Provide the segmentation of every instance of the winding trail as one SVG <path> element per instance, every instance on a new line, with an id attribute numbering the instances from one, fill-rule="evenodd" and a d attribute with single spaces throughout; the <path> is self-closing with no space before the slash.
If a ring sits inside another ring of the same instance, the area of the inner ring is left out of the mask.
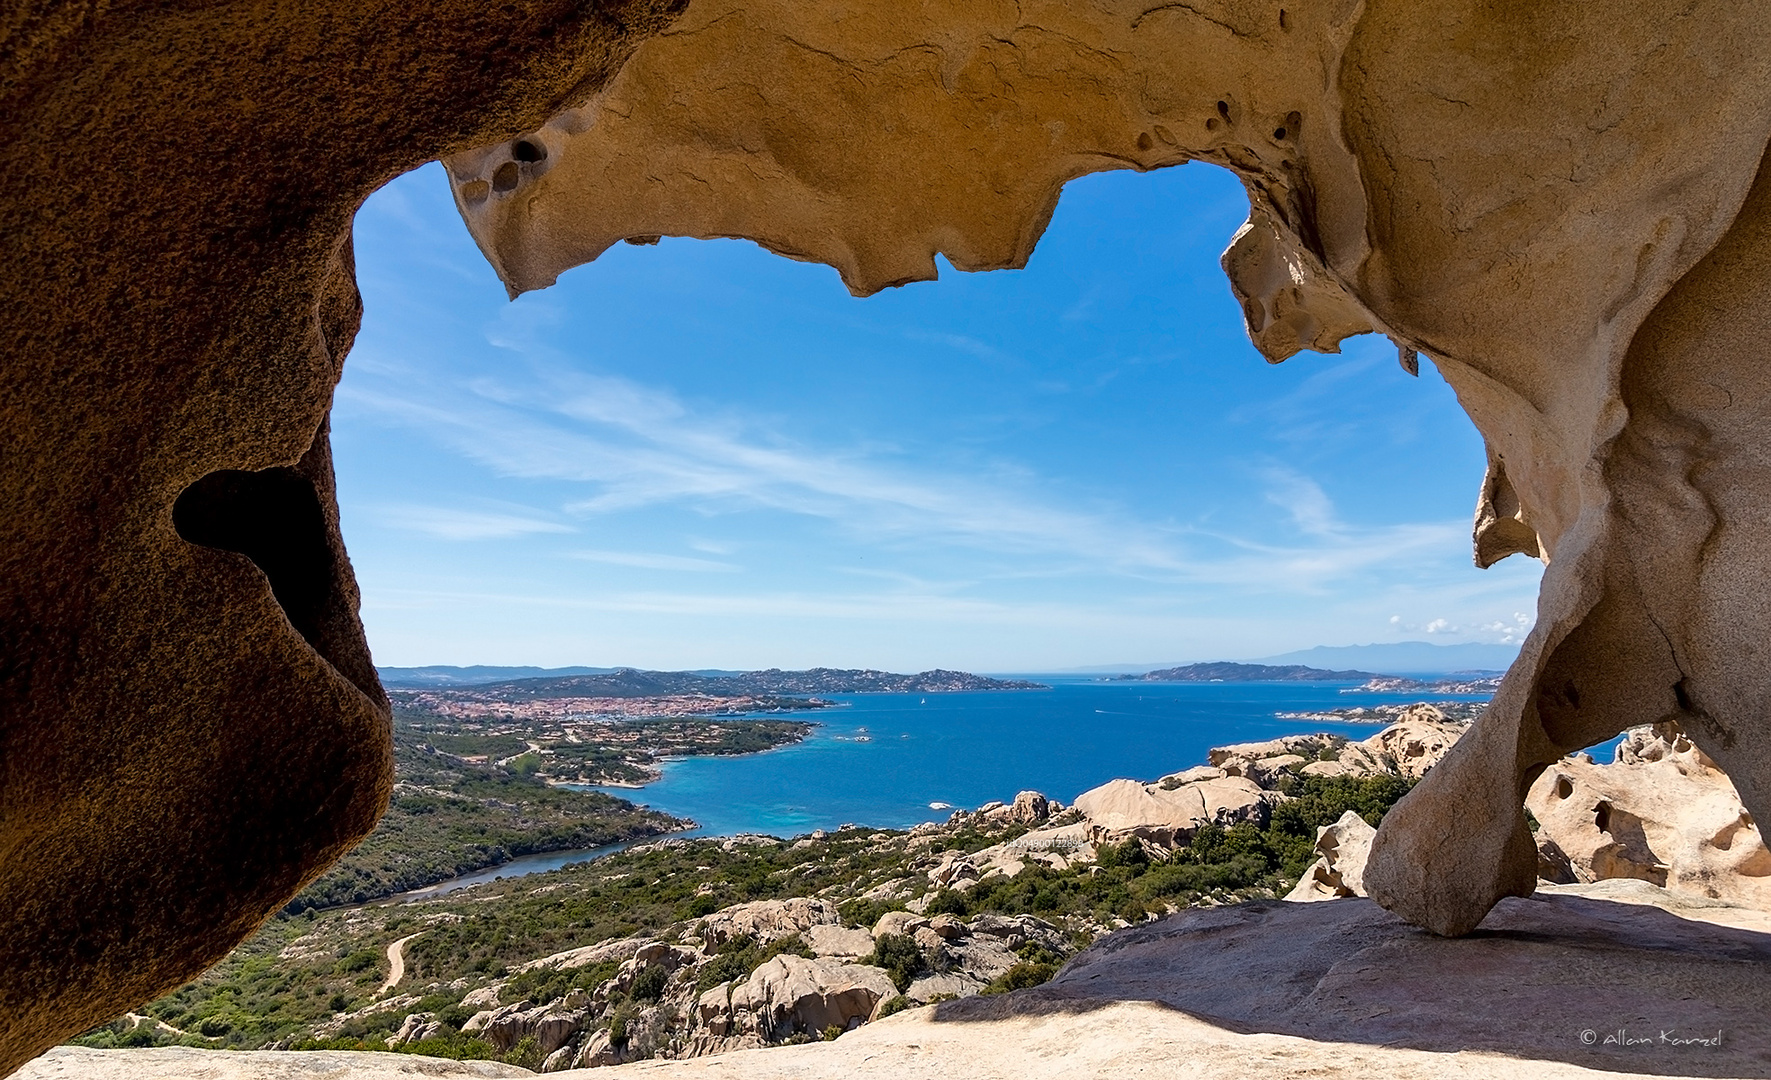
<path id="1" fill-rule="evenodd" d="M 376 993 L 381 994 L 393 989 L 403 978 L 405 973 L 404 948 L 408 942 L 421 935 L 423 930 L 395 941 L 388 946 L 386 953 L 390 966 L 389 976 Z"/>

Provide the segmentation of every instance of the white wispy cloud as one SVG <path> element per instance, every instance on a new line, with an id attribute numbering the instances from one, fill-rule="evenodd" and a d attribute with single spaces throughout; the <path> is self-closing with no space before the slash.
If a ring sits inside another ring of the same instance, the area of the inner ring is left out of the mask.
<path id="1" fill-rule="evenodd" d="M 1017 574 L 1110 573 L 1177 583 L 1311 591 L 1419 552 L 1456 550 L 1468 528 L 1460 521 L 1356 527 L 1341 520 L 1321 485 L 1293 469 L 1273 465 L 1259 472 L 1269 502 L 1286 512 L 1294 539 L 1261 541 L 1196 526 L 1138 519 L 1113 506 L 1077 506 L 1074 496 L 1060 504 L 1028 470 L 1007 462 L 941 471 L 908 465 L 887 447 L 807 445 L 736 411 L 691 407 L 673 393 L 622 378 L 571 371 L 571 364 L 545 357 L 495 378 L 483 375 L 453 382 L 414 371 L 341 386 L 340 402 L 425 428 L 498 474 L 581 484 L 583 497 L 567 497 L 566 512 L 586 517 L 672 504 L 712 513 L 759 508 L 825 519 L 873 543 L 957 544 L 1020 563 Z M 458 538 L 561 530 L 558 524 L 514 518 L 464 516 L 458 523 L 432 518 L 430 528 Z M 535 352 L 521 331 L 502 325 L 497 339 L 506 347 Z M 672 568 L 711 570 L 694 559 Z"/>
<path id="2" fill-rule="evenodd" d="M 416 505 L 389 505 L 378 508 L 374 515 L 385 526 L 417 532 L 448 540 L 473 540 L 506 539 L 533 534 L 574 532 L 571 526 L 554 521 L 508 513 L 484 512 L 452 508 Z"/>
<path id="3" fill-rule="evenodd" d="M 600 550 L 579 550 L 571 553 L 573 558 L 613 565 L 645 569 L 694 572 L 735 572 L 741 568 L 731 563 L 706 559 L 665 554 Z"/>

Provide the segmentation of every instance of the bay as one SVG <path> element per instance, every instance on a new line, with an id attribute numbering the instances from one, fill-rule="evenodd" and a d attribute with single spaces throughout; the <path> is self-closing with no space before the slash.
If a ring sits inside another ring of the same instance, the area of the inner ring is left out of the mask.
<path id="1" fill-rule="evenodd" d="M 763 833 L 784 837 L 850 824 L 903 829 L 1032 789 L 1064 802 L 1115 777 L 1149 780 L 1204 762 L 1211 747 L 1325 730 L 1360 740 L 1380 730 L 1380 725 L 1279 719 L 1274 714 L 1428 700 L 1483 700 L 1484 695 L 1343 692 L 1357 683 L 1154 683 L 1033 675 L 1050 690 L 896 694 L 825 695 L 843 706 L 813 714 L 819 725 L 801 744 L 741 757 L 696 757 L 665 762 L 661 779 L 642 788 L 595 788 L 699 823 L 698 835 Z"/>

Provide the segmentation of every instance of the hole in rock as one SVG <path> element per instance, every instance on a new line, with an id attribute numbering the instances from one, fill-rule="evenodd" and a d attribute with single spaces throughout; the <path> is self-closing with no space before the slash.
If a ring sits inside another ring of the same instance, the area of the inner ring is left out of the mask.
<path id="1" fill-rule="evenodd" d="M 1568 777 L 1559 775 L 1556 780 L 1554 788 L 1555 797 L 1559 799 L 1566 799 L 1572 796 L 1573 790 L 1572 783 Z"/>
<path id="2" fill-rule="evenodd" d="M 1140 132 L 1137 138 L 1136 143 L 1139 150 L 1144 151 L 1148 151 L 1153 145 L 1153 140 L 1149 133 L 1145 132 Z"/>
<path id="3" fill-rule="evenodd" d="M 1219 100 L 1216 104 L 1217 112 L 1227 121 L 1230 117 L 1230 109 L 1228 103 L 1224 100 Z"/>
<path id="4" fill-rule="evenodd" d="M 296 630 L 321 654 L 321 624 L 334 586 L 334 564 L 321 505 L 311 482 L 291 468 L 280 467 L 260 471 L 222 470 L 206 476 L 182 492 L 173 506 L 173 521 L 179 536 L 192 543 L 246 555 L 266 575 L 276 600 Z"/>
<path id="5" fill-rule="evenodd" d="M 516 161 L 526 163 L 533 163 L 545 160 L 547 156 L 545 147 L 537 143 L 526 140 L 518 140 L 513 144 L 512 155 Z"/>
<path id="6" fill-rule="evenodd" d="M 520 167 L 513 161 L 500 165 L 493 175 L 492 184 L 493 189 L 500 192 L 507 192 L 515 189 L 518 183 L 520 175 Z"/>
<path id="7" fill-rule="evenodd" d="M 490 184 L 484 180 L 474 180 L 463 185 L 462 192 L 465 199 L 470 202 L 482 202 L 490 195 Z"/>
<path id="8" fill-rule="evenodd" d="M 1274 130 L 1274 138 L 1277 140 L 1282 141 L 1286 139 L 1288 133 L 1286 128 L 1282 126 Z"/>

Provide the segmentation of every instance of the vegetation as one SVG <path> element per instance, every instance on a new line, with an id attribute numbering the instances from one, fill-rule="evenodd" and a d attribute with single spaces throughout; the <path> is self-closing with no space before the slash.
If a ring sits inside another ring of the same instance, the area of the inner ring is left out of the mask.
<path id="1" fill-rule="evenodd" d="M 688 823 L 605 794 L 556 788 L 537 778 L 520 757 L 504 764 L 471 764 L 436 753 L 411 731 L 395 728 L 396 787 L 387 813 L 372 834 L 288 904 L 288 913 L 368 902 L 430 885 L 530 854 L 602 846 L 645 838 L 684 828 Z"/>
<path id="2" fill-rule="evenodd" d="M 519 1043 L 503 1054 L 461 1027 L 478 1008 L 463 1005 L 465 995 L 496 982 L 498 1003 L 556 1001 L 575 990 L 594 991 L 617 972 L 613 962 L 566 970 L 514 968 L 540 957 L 640 933 L 675 941 L 713 911 L 747 900 L 816 895 L 834 901 L 848 925 L 870 927 L 885 913 L 916 899 L 927 915 L 1034 914 L 1068 931 L 1076 948 L 1108 929 L 1195 903 L 1274 896 L 1296 882 L 1311 858 L 1315 830 L 1353 809 L 1374 824 L 1411 785 L 1405 780 L 1299 777 L 1293 799 L 1275 808 L 1266 827 L 1202 828 L 1186 847 L 1166 852 L 1133 839 L 1097 850 L 1096 858 L 1059 871 L 1031 862 L 1014 878 L 992 876 L 967 891 L 929 890 L 926 871 L 937 852 L 969 853 L 1005 841 L 1023 829 L 957 825 L 934 834 L 848 829 L 795 842 L 765 838 L 665 839 L 550 873 L 504 880 L 419 903 L 388 903 L 338 910 L 285 912 L 205 975 L 143 1009 L 148 1022 L 122 1020 L 91 1031 L 77 1041 L 94 1047 L 180 1043 L 205 1046 L 388 1049 L 387 1040 L 412 1013 L 429 1013 L 438 1030 L 396 1049 L 457 1058 L 485 1057 L 528 1065 L 539 1049 Z M 746 976 L 773 956 L 807 951 L 797 936 L 764 946 L 742 936 L 726 942 L 699 974 L 700 990 Z M 900 990 L 941 962 L 906 936 L 882 935 L 865 961 L 883 967 Z M 994 994 L 1040 984 L 1055 975 L 1064 957 L 1044 944 L 1027 942 L 1014 965 L 987 987 Z M 663 992 L 662 979 L 640 975 L 613 1016 L 610 1039 L 624 1037 L 632 1010 Z M 404 947 L 407 978 L 383 995 L 389 943 L 416 934 Z M 886 1004 L 886 1013 L 908 1006 L 901 996 Z M 479 777 L 454 782 L 470 793 Z"/>
<path id="3" fill-rule="evenodd" d="M 1103 923 L 1116 917 L 1129 922 L 1201 902 L 1280 894 L 1301 878 L 1313 860 L 1316 831 L 1351 809 L 1373 825 L 1412 787 L 1412 781 L 1390 776 L 1359 778 L 1301 776 L 1294 798 L 1274 808 L 1264 831 L 1250 823 L 1200 828 L 1189 845 L 1171 853 L 1155 852 L 1135 838 L 1098 850 L 1095 867 L 1057 871 L 1031 864 L 1015 877 L 986 880 L 965 893 L 946 889 L 931 899 L 926 910 L 964 916 L 985 912 L 1055 916 L 1091 916 Z"/>
<path id="4" fill-rule="evenodd" d="M 656 777 L 655 761 L 662 756 L 750 754 L 804 738 L 810 724 L 782 720 L 679 718 L 582 724 L 572 728 L 572 740 L 509 720 L 498 726 L 458 720 L 421 710 L 398 708 L 395 713 L 396 788 L 388 812 L 371 836 L 289 903 L 289 913 L 370 902 L 495 866 L 525 855 L 597 847 L 654 837 L 692 824 L 603 793 L 574 790 L 548 782 L 566 776 L 587 782 L 639 782 Z"/>

